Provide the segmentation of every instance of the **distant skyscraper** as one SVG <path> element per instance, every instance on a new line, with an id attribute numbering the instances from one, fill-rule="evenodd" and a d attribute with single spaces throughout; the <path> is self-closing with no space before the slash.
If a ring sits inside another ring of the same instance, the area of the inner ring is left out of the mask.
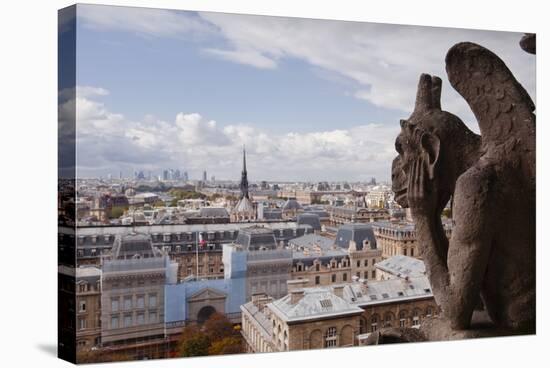
<path id="1" fill-rule="evenodd" d="M 169 173 L 168 170 L 163 170 L 163 174 L 162 177 L 164 181 L 168 180 Z"/>
<path id="2" fill-rule="evenodd" d="M 188 173 L 186 170 L 183 175 L 183 180 L 188 181 L 189 179 Z"/>
<path id="3" fill-rule="evenodd" d="M 207 180 L 207 173 L 206 169 L 203 173 L 203 182 L 206 182 Z"/>

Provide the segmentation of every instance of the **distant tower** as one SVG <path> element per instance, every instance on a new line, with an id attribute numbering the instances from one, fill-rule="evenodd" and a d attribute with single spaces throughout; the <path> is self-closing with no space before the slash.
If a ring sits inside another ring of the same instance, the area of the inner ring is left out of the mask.
<path id="1" fill-rule="evenodd" d="M 254 220 L 257 218 L 256 209 L 250 197 L 248 184 L 246 164 L 246 152 L 243 146 L 243 167 L 241 175 L 240 189 L 241 193 L 240 195 L 240 199 L 231 214 L 231 218 L 233 222 L 246 221 Z"/>
<path id="2" fill-rule="evenodd" d="M 249 195 L 248 184 L 247 174 L 246 163 L 246 152 L 244 146 L 243 148 L 243 166 L 242 170 L 240 186 L 241 194 L 240 199 L 245 198 L 250 199 Z"/>
<path id="3" fill-rule="evenodd" d="M 206 169 L 203 173 L 203 182 L 207 182 L 207 172 Z"/>

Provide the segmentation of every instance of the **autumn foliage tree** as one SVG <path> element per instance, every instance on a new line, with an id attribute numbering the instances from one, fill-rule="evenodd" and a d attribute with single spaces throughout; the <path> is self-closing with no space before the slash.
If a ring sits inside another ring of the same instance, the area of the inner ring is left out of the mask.
<path id="1" fill-rule="evenodd" d="M 218 313 L 213 313 L 210 318 L 201 325 L 191 325 L 184 327 L 179 345 L 179 355 L 185 357 L 208 355 L 233 354 L 243 352 L 243 348 L 242 339 L 239 333 L 234 328 L 232 323 L 223 315 Z"/>
<path id="2" fill-rule="evenodd" d="M 187 357 L 208 355 L 208 349 L 210 345 L 210 339 L 199 327 L 195 325 L 184 327 L 180 341 L 179 348 L 180 356 Z"/>

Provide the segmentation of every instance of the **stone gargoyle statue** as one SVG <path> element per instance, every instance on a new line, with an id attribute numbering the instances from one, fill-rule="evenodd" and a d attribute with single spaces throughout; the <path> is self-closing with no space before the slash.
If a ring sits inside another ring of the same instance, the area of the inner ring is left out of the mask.
<path id="1" fill-rule="evenodd" d="M 401 206 L 410 208 L 416 226 L 417 240 L 436 301 L 442 310 L 440 316 L 423 321 L 420 331 L 412 333 L 403 330 L 381 331 L 375 339 L 394 341 L 450 340 L 460 338 L 535 333 L 535 107 L 530 97 L 500 58 L 482 46 L 465 42 L 452 46 L 446 57 L 446 69 L 450 83 L 468 103 L 478 122 L 481 135 L 473 134 L 457 116 L 440 109 L 441 79 L 424 74 L 420 77 L 414 112 L 407 120 L 401 120 L 401 131 L 395 143 L 398 154 L 392 166 L 392 187 L 396 200 Z M 453 230 L 450 239 L 445 236 L 441 218 L 443 210 L 451 200 Z M 483 325 L 472 319 L 475 310 L 482 302 L 489 320 Z"/>

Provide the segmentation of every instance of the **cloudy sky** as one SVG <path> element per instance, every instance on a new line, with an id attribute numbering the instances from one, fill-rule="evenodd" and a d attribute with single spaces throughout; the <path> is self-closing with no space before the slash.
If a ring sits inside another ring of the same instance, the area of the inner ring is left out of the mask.
<path id="1" fill-rule="evenodd" d="M 79 176 L 131 175 L 137 169 L 157 174 L 164 168 L 187 170 L 192 178 L 199 178 L 204 170 L 220 179 L 240 179 L 241 147 L 246 144 L 250 180 L 319 181 L 389 179 L 391 160 L 395 155 L 393 143 L 399 129 L 399 119 L 408 117 L 413 106 L 417 80 L 422 71 L 444 78 L 442 108 L 458 115 L 477 133 L 477 125 L 467 105 L 446 81 L 444 61 L 447 50 L 459 41 L 474 41 L 497 53 L 535 99 L 535 57 L 522 51 L 517 44 L 522 34 L 512 33 L 259 16 L 191 12 L 79 4 L 77 12 L 77 128 Z"/>

